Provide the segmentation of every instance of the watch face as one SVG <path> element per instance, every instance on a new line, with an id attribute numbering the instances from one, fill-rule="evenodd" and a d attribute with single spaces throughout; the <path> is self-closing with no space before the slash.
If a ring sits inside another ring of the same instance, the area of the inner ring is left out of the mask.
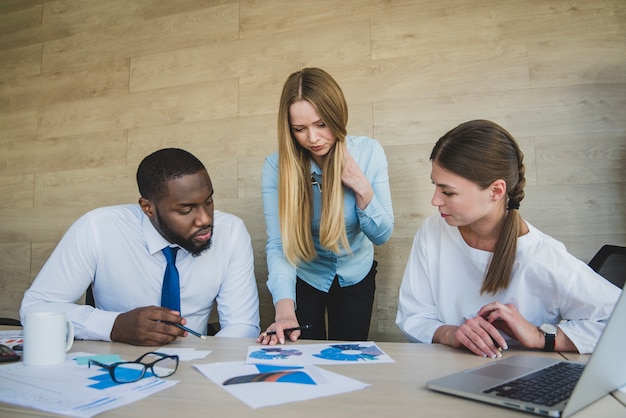
<path id="1" fill-rule="evenodd" d="M 540 326 L 540 330 L 546 334 L 555 334 L 557 333 L 557 329 L 555 325 L 549 324 L 543 324 Z"/>

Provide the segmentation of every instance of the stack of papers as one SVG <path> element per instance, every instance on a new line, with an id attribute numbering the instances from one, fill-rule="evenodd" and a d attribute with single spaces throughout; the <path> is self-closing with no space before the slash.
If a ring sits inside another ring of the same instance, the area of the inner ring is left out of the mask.
<path id="1" fill-rule="evenodd" d="M 147 377 L 136 382 L 120 385 L 112 381 L 109 372 L 97 367 L 88 367 L 85 361 L 78 361 L 73 358 L 61 365 L 44 367 L 26 366 L 21 362 L 13 363 L 0 367 L 0 401 L 74 417 L 91 417 L 102 412 L 133 402 L 175 385 L 179 381 Z M 89 353 L 72 353 L 73 357 L 89 357 Z"/>
<path id="2" fill-rule="evenodd" d="M 137 382 L 121 384 L 116 383 L 112 380 L 108 371 L 98 367 L 88 367 L 88 360 L 93 359 L 105 364 L 134 359 L 123 359 L 118 355 L 97 355 L 86 353 L 70 353 L 65 363 L 57 366 L 36 367 L 24 365 L 21 361 L 0 366 L 0 401 L 73 417 L 92 417 L 98 414 L 139 400 L 175 385 L 180 381 L 147 376 Z M 162 347 L 157 350 L 162 353 L 179 355 L 179 361 L 185 361 L 205 358 L 212 351 L 198 350 L 191 348 L 182 348 Z M 23 343 L 23 331 L 0 331 L 0 338 L 3 343 L 12 346 Z"/>
<path id="3" fill-rule="evenodd" d="M 364 389 L 370 385 L 318 367 L 317 365 L 394 363 L 374 342 L 356 342 L 352 343 L 292 344 L 277 346 L 250 345 L 244 361 L 198 364 L 193 366 L 206 377 L 252 408 L 256 408 L 312 399 Z M 0 401 L 73 417 L 89 418 L 101 413 L 142 399 L 179 383 L 175 380 L 146 377 L 136 382 L 123 384 L 113 382 L 108 371 L 98 367 L 87 367 L 88 359 L 93 358 L 105 364 L 123 360 L 118 355 L 98 356 L 87 353 L 71 353 L 64 365 L 45 367 L 26 366 L 21 362 L 11 363 L 0 367 Z M 181 361 L 203 359 L 212 352 L 187 348 L 161 347 L 158 352 L 179 355 Z M 21 343 L 23 334 L 19 331 L 15 334 L 0 331 L 0 339 L 16 344 Z"/>

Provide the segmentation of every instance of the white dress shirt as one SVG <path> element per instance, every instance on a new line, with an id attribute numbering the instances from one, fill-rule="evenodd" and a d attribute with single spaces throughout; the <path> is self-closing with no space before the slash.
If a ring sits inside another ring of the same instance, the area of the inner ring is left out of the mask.
<path id="1" fill-rule="evenodd" d="M 68 230 L 24 296 L 20 312 L 23 322 L 25 313 L 30 310 L 64 310 L 74 325 L 76 338 L 109 341 L 113 323 L 118 315 L 136 308 L 153 305 L 160 306 L 163 277 L 167 262 L 161 250 L 170 244 L 153 226 L 139 205 L 122 205 L 95 209 L 82 216 Z M 181 248 L 177 255 L 176 264 L 180 277 L 181 315 L 187 319 L 187 327 L 204 334 L 212 307 L 217 300 L 221 329 L 218 336 L 256 337 L 259 333 L 258 295 L 254 273 L 254 261 L 250 237 L 242 221 L 235 216 L 216 210 L 214 216 L 214 230 L 211 247 L 196 258 Z M 91 283 L 97 308 L 75 303 L 82 295 Z"/>
<path id="2" fill-rule="evenodd" d="M 479 293 L 492 253 L 470 247 L 463 239 L 457 227 L 451 227 L 437 214 L 426 219 L 415 237 L 400 289 L 396 323 L 410 341 L 430 343 L 437 328 L 443 325 L 461 325 L 466 317 L 473 317 L 482 306 L 495 301 L 514 304 L 527 321 L 538 326 L 544 323 L 557 324 L 582 354 L 592 352 L 620 294 L 621 290 L 597 274 L 583 262 L 567 252 L 563 244 L 538 230 L 528 223 L 529 233 L 518 238 L 516 255 L 509 287 L 494 294 Z M 503 336 L 514 344 L 508 336 Z"/>

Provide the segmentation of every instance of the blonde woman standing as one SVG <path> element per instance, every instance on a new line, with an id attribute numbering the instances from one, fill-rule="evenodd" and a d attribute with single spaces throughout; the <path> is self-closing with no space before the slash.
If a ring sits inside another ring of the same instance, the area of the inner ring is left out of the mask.
<path id="1" fill-rule="evenodd" d="M 259 338 L 258 342 L 271 345 L 285 342 L 285 338 L 295 341 L 299 338 L 315 339 L 366 340 L 368 335 L 375 289 L 376 264 L 373 246 L 385 243 L 392 234 L 394 221 L 385 154 L 380 144 L 369 137 L 347 135 L 348 109 L 342 90 L 329 74 L 319 68 L 306 68 L 290 75 L 283 88 L 278 116 L 278 152 L 267 157 L 263 168 L 262 187 L 265 219 L 268 238 L 266 248 L 269 277 L 267 282 L 275 307 L 275 320 Z M 304 330 L 284 331 L 299 326 L 311 326 Z"/>

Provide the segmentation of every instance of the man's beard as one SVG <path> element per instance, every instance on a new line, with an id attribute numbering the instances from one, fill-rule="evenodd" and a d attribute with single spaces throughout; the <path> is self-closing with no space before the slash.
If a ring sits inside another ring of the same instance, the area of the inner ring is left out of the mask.
<path id="1" fill-rule="evenodd" d="M 196 257 L 200 255 L 211 247 L 213 235 L 213 226 L 210 227 L 211 233 L 211 237 L 209 240 L 198 246 L 193 239 L 187 239 L 175 233 L 163 219 L 162 219 L 159 214 L 156 210 L 156 215 L 159 227 L 159 232 L 169 241 L 174 244 L 176 244 L 187 251 L 194 257 Z"/>

